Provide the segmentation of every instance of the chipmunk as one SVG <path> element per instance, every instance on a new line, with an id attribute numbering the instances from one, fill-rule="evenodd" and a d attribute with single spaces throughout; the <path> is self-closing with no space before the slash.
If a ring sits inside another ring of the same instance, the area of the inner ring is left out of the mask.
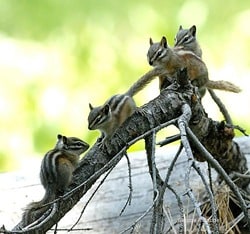
<path id="1" fill-rule="evenodd" d="M 180 25 L 179 29 L 175 37 L 174 51 L 175 50 L 184 50 L 191 51 L 199 57 L 201 58 L 202 56 L 202 51 L 200 46 L 196 38 L 196 26 L 194 25 L 188 29 L 182 29 L 184 28 Z"/>
<path id="2" fill-rule="evenodd" d="M 206 88 L 213 89 L 218 89 L 233 92 L 240 92 L 240 89 L 232 83 L 225 81 L 213 81 L 208 79 L 208 71 L 206 65 L 199 56 L 195 55 L 193 52 L 185 50 L 176 50 L 168 46 L 166 38 L 163 36 L 160 42 L 154 43 L 150 37 L 150 47 L 147 54 L 148 61 L 151 66 L 155 67 L 159 67 L 166 70 L 167 75 L 159 76 L 159 82 L 160 90 L 170 85 L 172 79 L 176 79 L 176 70 L 183 67 L 187 67 L 188 76 L 194 86 L 198 86 L 201 97 L 203 97 L 205 93 Z"/>
<path id="3" fill-rule="evenodd" d="M 89 103 L 90 112 L 88 118 L 88 129 L 90 130 L 94 130 L 99 129 L 101 132 L 101 137 L 99 141 L 102 140 L 102 144 L 113 135 L 114 131 L 135 111 L 136 105 L 132 97 L 126 94 L 117 94 L 108 99 L 102 106 L 94 107 L 90 104 Z"/>
<path id="4" fill-rule="evenodd" d="M 166 38 L 164 36 L 160 43 L 153 43 L 152 39 L 150 39 L 150 47 L 148 53 L 148 60 L 150 65 L 159 67 L 161 71 L 164 70 L 163 74 L 159 76 L 160 80 L 160 90 L 168 86 L 173 82 L 173 78 L 176 78 L 176 71 L 181 68 L 187 67 L 188 71 L 188 75 L 193 84 L 199 87 L 199 91 L 202 97 L 204 95 L 206 88 L 215 88 L 235 92 L 239 92 L 239 88 L 229 82 L 223 81 L 214 81 L 208 80 L 208 72 L 205 63 L 196 55 L 193 52 L 181 50 L 180 48 L 175 50 L 168 47 Z M 154 74 L 150 76 L 144 76 L 134 83 L 126 93 L 115 95 L 109 98 L 102 106 L 94 107 L 89 103 L 90 112 L 88 118 L 88 130 L 94 130 L 99 129 L 101 132 L 101 138 L 98 140 L 101 146 L 106 140 L 112 136 L 115 131 L 134 111 L 136 107 L 135 103 L 132 97 L 142 89 L 155 78 Z"/>
<path id="5" fill-rule="evenodd" d="M 43 186 L 45 190 L 45 194 L 41 201 L 35 202 L 30 203 L 26 208 L 24 213 L 22 219 L 24 226 L 26 226 L 32 223 L 40 217 L 43 213 L 49 209 L 49 206 L 43 206 L 52 201 L 64 193 L 65 190 L 71 182 L 72 178 L 72 174 L 78 164 L 79 156 L 89 148 L 89 145 L 85 142 L 75 137 L 68 137 L 58 134 L 57 138 L 58 140 L 55 147 L 51 150 L 46 153 L 43 159 L 41 164 L 40 175 L 40 179 Z"/>
<path id="6" fill-rule="evenodd" d="M 143 76 L 142 78 L 137 81 L 130 87 L 128 91 L 123 94 L 118 94 L 111 97 L 102 105 L 97 107 L 93 107 L 89 102 L 90 111 L 88 117 L 88 130 L 94 130 L 99 129 L 101 133 L 101 137 L 98 139 L 100 147 L 105 146 L 106 140 L 110 138 L 118 127 L 120 127 L 125 120 L 135 112 L 136 106 L 133 97 L 140 91 L 149 83 L 153 80 L 151 75 L 149 80 L 147 76 Z"/>
<path id="7" fill-rule="evenodd" d="M 180 50 L 191 51 L 195 54 L 201 58 L 202 56 L 202 51 L 196 37 L 196 26 L 194 25 L 188 29 L 183 29 L 181 25 L 175 37 L 175 44 L 173 49 L 176 50 Z M 226 108 L 222 102 L 212 89 L 207 88 L 212 98 L 218 106 L 224 117 L 226 122 L 230 124 L 232 124 L 232 120 Z M 222 81 L 217 81 L 220 82 Z"/>
<path id="8" fill-rule="evenodd" d="M 147 54 L 148 61 L 151 66 L 156 67 L 156 66 L 161 67 L 166 70 L 167 74 L 159 76 L 159 84 L 160 90 L 169 86 L 173 81 L 176 77 L 176 73 L 177 69 L 184 67 L 188 67 L 187 68 L 188 75 L 193 84 L 198 87 L 202 97 L 204 94 L 203 87 L 208 81 L 208 71 L 205 63 L 197 56 L 193 52 L 189 51 L 179 50 L 174 50 L 168 46 L 166 38 L 165 39 L 164 35 L 159 43 L 154 43 L 150 37 L 150 47 Z"/>

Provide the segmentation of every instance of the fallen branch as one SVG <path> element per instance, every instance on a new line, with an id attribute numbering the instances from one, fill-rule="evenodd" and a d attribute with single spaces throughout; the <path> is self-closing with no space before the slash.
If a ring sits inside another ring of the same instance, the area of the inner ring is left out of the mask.
<path id="1" fill-rule="evenodd" d="M 52 209 L 50 218 L 45 218 L 43 222 L 29 230 L 22 230 L 22 221 L 10 232 L 3 230 L 6 233 L 44 233 L 57 223 L 80 199 L 92 186 L 100 176 L 112 168 L 118 163 L 125 153 L 127 148 L 142 138 L 146 139 L 146 148 L 149 153 L 152 146 L 153 151 L 149 154 L 154 155 L 154 134 L 161 129 L 170 125 L 178 125 L 180 130 L 182 140 L 182 144 L 190 140 L 191 144 L 183 145 L 188 156 L 194 153 L 194 159 L 201 161 L 207 160 L 211 166 L 215 168 L 222 179 L 228 184 L 239 200 L 241 208 L 248 223 L 249 219 L 247 212 L 247 206 L 238 188 L 245 188 L 249 183 L 249 179 L 240 178 L 237 182 L 237 187 L 228 175 L 232 172 L 243 174 L 248 171 L 245 155 L 241 152 L 237 144 L 233 140 L 233 129 L 220 122 L 214 121 L 208 118 L 201 104 L 196 90 L 187 80 L 183 80 L 186 75 L 182 71 L 179 75 L 183 78 L 180 83 L 175 83 L 163 90 L 158 97 L 141 107 L 129 118 L 125 122 L 116 132 L 113 137 L 109 140 L 107 149 L 100 149 L 96 143 L 85 156 L 80 163 L 74 174 L 73 182 L 69 187 L 67 193 L 62 197 L 54 201 L 60 209 L 56 213 Z M 138 220 L 140 220 L 156 205 L 160 207 L 157 212 L 165 213 L 162 207 L 163 203 L 163 195 L 167 187 L 171 188 L 168 183 L 164 183 L 157 171 L 157 167 L 153 163 L 148 165 L 152 168 L 151 173 L 155 194 L 152 204 L 149 208 Z M 209 232 L 210 227 L 199 209 L 198 204 L 190 190 L 187 176 L 187 191 L 199 213 L 199 216 L 205 225 L 207 231 Z M 156 217 L 154 222 L 156 222 L 152 229 L 152 233 L 163 228 L 164 220 Z M 167 182 L 172 170 L 169 170 L 165 180 Z M 137 219 L 132 228 L 139 222 Z M 151 71 L 150 75 L 158 75 Z M 162 214 L 155 213 L 158 217 Z"/>

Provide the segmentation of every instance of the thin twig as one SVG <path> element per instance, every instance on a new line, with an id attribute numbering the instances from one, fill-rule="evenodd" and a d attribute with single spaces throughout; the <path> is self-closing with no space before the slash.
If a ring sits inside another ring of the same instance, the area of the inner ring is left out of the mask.
<path id="1" fill-rule="evenodd" d="M 209 185 L 212 193 L 214 194 L 213 187 L 212 174 L 211 167 L 211 166 L 207 161 L 208 171 Z"/>
<path id="2" fill-rule="evenodd" d="M 77 228 L 71 231 L 72 232 L 77 232 L 81 231 L 80 233 L 82 233 L 82 231 L 86 231 L 90 231 L 94 229 L 92 228 Z M 58 228 L 57 231 L 63 231 L 66 232 L 64 231 L 68 232 L 70 231 L 66 228 Z M 52 228 L 51 230 L 53 231 L 55 229 Z"/>
<path id="3" fill-rule="evenodd" d="M 154 198 L 153 199 L 155 198 L 156 194 L 159 194 L 159 189 L 158 189 L 161 185 L 162 184 L 162 180 L 156 167 L 155 160 L 155 141 L 156 137 L 155 132 L 152 132 L 149 136 L 145 138 L 145 146 L 147 154 L 147 160 L 149 169 L 149 173 L 152 181 L 154 194 L 153 193 Z M 157 233 L 157 227 L 159 227 L 159 218 L 157 217 L 157 213 L 159 205 L 159 201 L 158 199 L 154 206 L 152 217 L 151 225 L 150 230 L 151 233 Z"/>
<path id="4" fill-rule="evenodd" d="M 234 171 L 229 174 L 235 176 L 236 176 L 241 178 L 250 179 L 250 175 L 249 173 L 248 175 L 249 171 L 246 171 L 244 174 Z"/>
<path id="5" fill-rule="evenodd" d="M 155 155 L 155 146 L 156 134 L 154 131 L 152 134 L 152 145 L 151 149 L 152 149 L 150 156 L 151 156 L 151 161 L 152 175 L 152 179 L 154 192 L 158 191 L 157 184 L 157 179 L 156 174 L 157 168 L 156 170 Z"/>
<path id="6" fill-rule="evenodd" d="M 230 115 L 228 111 L 225 106 L 220 99 L 215 93 L 214 90 L 210 89 L 207 89 L 210 94 L 212 98 L 218 106 L 221 112 L 225 118 L 225 119 L 228 124 L 232 124 L 232 120 Z"/>
<path id="7" fill-rule="evenodd" d="M 176 154 L 171 162 L 169 167 L 167 171 L 166 177 L 163 185 L 160 191 L 159 199 L 163 199 L 164 194 L 167 187 L 170 191 L 172 191 L 176 197 L 177 201 L 180 211 L 180 220 L 182 220 L 182 224 L 180 224 L 179 231 L 179 233 L 184 233 L 184 231 L 182 232 L 184 225 L 184 213 L 183 204 L 180 198 L 176 192 L 168 183 L 172 172 L 176 162 L 183 148 L 183 146 L 181 143 L 180 146 L 178 149 Z"/>
<path id="8" fill-rule="evenodd" d="M 168 182 L 169 182 L 170 176 L 172 172 L 176 162 L 183 148 L 183 146 L 184 145 L 180 144 L 180 147 L 179 147 L 177 152 L 175 156 L 171 162 L 168 169 L 166 177 L 164 182 L 164 186 L 167 186 Z"/>
<path id="9" fill-rule="evenodd" d="M 127 200 L 119 215 L 121 216 L 126 208 L 128 204 L 131 205 L 132 195 L 133 190 L 132 185 L 132 181 L 131 168 L 131 164 L 128 156 L 126 152 L 125 154 L 127 161 L 128 169 L 129 183 L 128 188 L 129 186 L 129 195 Z"/>
<path id="10" fill-rule="evenodd" d="M 213 194 L 210 187 L 207 182 L 205 178 L 203 173 L 201 172 L 199 166 L 198 168 L 195 162 L 192 165 L 193 167 L 201 178 L 206 190 L 207 191 L 211 206 L 212 214 L 212 220 L 213 226 L 215 230 L 216 233 L 219 233 L 219 227 L 218 220 L 216 212 L 217 212 L 216 207 L 216 206 Z"/>
<path id="11" fill-rule="evenodd" d="M 163 209 L 164 213 L 167 218 L 168 221 L 170 225 L 170 227 L 173 231 L 175 234 L 177 234 L 177 232 L 175 229 L 175 227 L 172 219 L 170 218 L 172 217 L 170 212 L 168 208 L 167 210 L 164 206 Z M 179 233 L 184 233 L 182 232 L 178 232 Z"/>
<path id="12" fill-rule="evenodd" d="M 58 229 L 58 221 L 55 225 L 54 234 L 56 234 Z"/>
<path id="13" fill-rule="evenodd" d="M 158 199 L 159 194 L 158 191 L 153 202 L 149 208 L 137 219 L 136 220 L 134 223 L 123 231 L 118 234 L 123 234 L 127 232 L 128 230 L 133 229 L 134 229 L 137 224 L 149 213 L 154 206 Z"/>
<path id="14" fill-rule="evenodd" d="M 177 201 L 178 207 L 179 205 L 180 214 L 180 218 L 178 222 L 179 226 L 179 232 L 177 233 L 184 233 L 184 207 L 180 197 L 174 189 L 168 184 L 167 183 L 167 187 L 175 196 Z"/>
<path id="15" fill-rule="evenodd" d="M 246 132 L 246 130 L 241 127 L 237 125 L 232 125 L 233 128 L 241 132 L 243 135 L 248 136 L 249 136 Z M 230 125 L 230 127 L 231 127 L 231 126 Z"/>
<path id="16" fill-rule="evenodd" d="M 156 134 L 154 131 L 152 134 L 152 151 L 150 156 L 151 156 L 152 177 L 154 193 L 154 196 L 156 196 L 156 193 L 159 193 L 159 191 L 158 187 L 161 186 L 161 182 L 160 183 L 159 185 L 157 182 L 157 174 L 159 178 L 159 176 L 158 171 L 156 167 L 155 158 L 155 149 L 156 141 L 155 143 L 156 138 Z M 162 203 L 160 204 L 158 204 L 162 201 L 158 199 L 154 207 L 152 221 L 151 225 L 152 225 L 151 229 L 153 232 L 154 233 L 160 233 L 161 224 L 162 224 L 161 220 L 159 216 L 161 216 L 161 214 L 158 209 L 161 205 L 162 207 Z M 161 181 L 163 180 L 159 180 Z"/>
<path id="17" fill-rule="evenodd" d="M 72 231 L 74 227 L 78 224 L 82 217 L 82 214 L 83 216 L 85 210 L 90 202 L 93 198 L 94 196 L 101 186 L 105 181 L 108 176 L 114 168 L 113 166 L 106 174 L 104 177 L 95 189 L 93 193 L 92 193 L 90 197 L 84 206 L 77 220 L 68 231 Z"/>
<path id="18" fill-rule="evenodd" d="M 162 147 L 166 145 L 167 144 L 169 144 L 176 141 L 180 139 L 180 134 L 175 134 L 177 135 L 170 136 L 163 140 L 157 143 L 158 146 L 159 144 L 161 148 Z"/>
<path id="19" fill-rule="evenodd" d="M 207 233 L 211 233 L 211 231 L 208 223 L 206 219 L 203 217 L 202 212 L 198 203 L 196 200 L 191 188 L 190 183 L 189 185 L 191 168 L 193 166 L 194 160 L 191 147 L 187 138 L 186 129 L 187 124 L 191 116 L 191 109 L 188 104 L 184 104 L 182 107 L 182 111 L 183 113 L 180 117 L 178 121 L 178 126 L 180 131 L 181 137 L 181 141 L 184 147 L 186 154 L 188 158 L 188 163 L 189 165 L 186 172 L 185 179 L 185 185 L 187 190 L 187 194 L 190 198 L 192 202 L 195 207 L 200 220 L 201 220 L 202 225 L 203 223 L 207 232 Z"/>

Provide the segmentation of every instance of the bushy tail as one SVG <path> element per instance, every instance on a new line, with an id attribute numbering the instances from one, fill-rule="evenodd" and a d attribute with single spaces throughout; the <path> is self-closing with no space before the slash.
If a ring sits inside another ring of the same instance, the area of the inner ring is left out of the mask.
<path id="1" fill-rule="evenodd" d="M 137 93 L 143 89 L 154 79 L 159 75 L 160 75 L 161 70 L 157 68 L 154 68 L 148 72 L 136 81 L 129 89 L 125 94 L 131 97 L 132 97 L 137 94 Z"/>
<path id="2" fill-rule="evenodd" d="M 42 200 L 37 202 L 33 202 L 29 204 L 28 205 L 24 210 L 25 210 L 22 217 L 23 227 L 25 227 L 34 222 L 39 218 L 43 215 L 42 214 L 46 212 L 50 207 L 49 205 L 47 206 L 42 206 L 54 200 L 55 200 L 56 197 L 55 192 L 48 190 L 47 190 Z"/>
<path id="3" fill-rule="evenodd" d="M 227 91 L 237 93 L 238 93 L 242 90 L 239 87 L 230 82 L 222 80 L 216 81 L 210 80 L 206 83 L 206 87 L 211 89 L 215 89 Z"/>

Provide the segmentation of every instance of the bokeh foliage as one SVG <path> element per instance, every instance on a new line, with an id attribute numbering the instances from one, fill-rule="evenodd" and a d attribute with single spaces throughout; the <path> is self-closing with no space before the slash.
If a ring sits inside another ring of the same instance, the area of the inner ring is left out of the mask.
<path id="1" fill-rule="evenodd" d="M 250 8 L 248 0 L 237 1 L 197 0 L 186 1 L 182 0 L 171 1 L 139 0 L 135 1 L 99 0 L 76 0 L 72 1 L 46 0 L 2 0 L 0 10 L 0 77 L 1 81 L 0 94 L 0 171 L 14 169 L 29 162 L 31 156 L 41 156 L 55 144 L 57 133 L 79 136 L 91 144 L 96 140 L 99 132 L 91 132 L 87 130 L 88 103 L 95 105 L 100 105 L 112 94 L 124 92 L 137 78 L 149 69 L 146 59 L 149 37 L 159 40 L 162 35 L 166 35 L 170 44 L 174 44 L 174 36 L 180 24 L 187 28 L 196 23 L 198 30 L 198 37 L 203 50 L 203 57 L 209 68 L 210 78 L 217 79 L 226 79 L 236 83 L 243 88 L 242 94 L 238 95 L 219 92 L 221 97 L 232 114 L 235 122 L 249 129 L 248 119 L 250 112 L 248 106 L 249 98 L 248 77 L 250 73 L 250 62 L 249 58 L 250 44 L 250 29 L 248 24 L 250 19 Z M 157 82 L 134 98 L 139 106 L 158 94 Z M 210 115 L 217 119 L 221 118 L 216 106 L 211 104 L 211 99 L 204 100 Z M 140 149 L 140 144 L 133 149 Z"/>

